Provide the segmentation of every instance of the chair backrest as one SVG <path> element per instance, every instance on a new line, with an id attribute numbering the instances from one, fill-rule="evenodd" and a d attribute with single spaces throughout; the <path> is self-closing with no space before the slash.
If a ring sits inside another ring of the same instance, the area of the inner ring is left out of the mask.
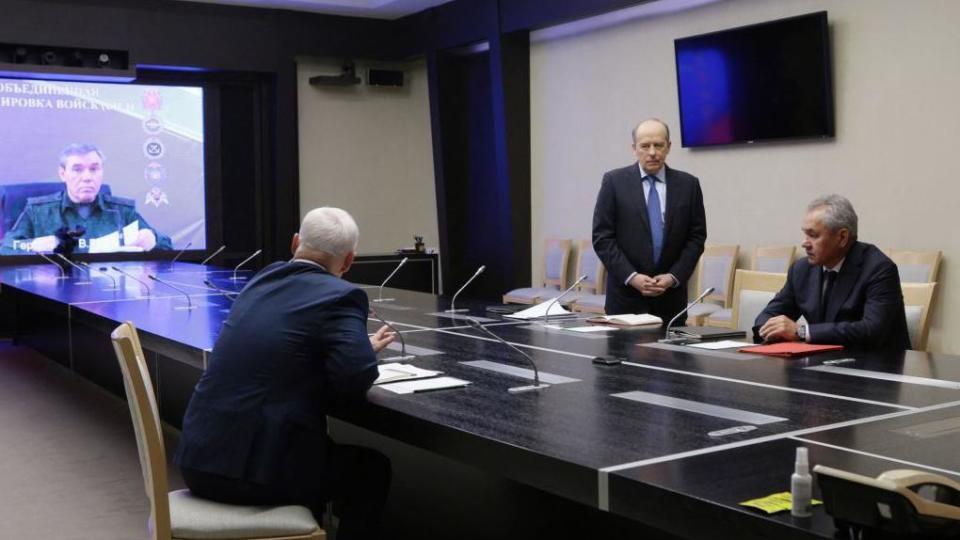
<path id="1" fill-rule="evenodd" d="M 544 240 L 543 253 L 543 286 L 563 289 L 567 287 L 568 271 L 568 265 L 572 243 L 571 239 L 563 239 L 549 238 Z"/>
<path id="2" fill-rule="evenodd" d="M 901 283 L 929 283 L 936 282 L 942 255 L 942 251 L 917 251 L 895 250 L 885 250 L 886 253 L 897 265 Z"/>
<path id="3" fill-rule="evenodd" d="M 737 270 L 735 279 L 731 320 L 735 328 L 749 331 L 752 327 L 756 318 L 769 302 L 783 287 L 786 282 L 786 273 L 759 272 L 746 270 Z"/>
<path id="4" fill-rule="evenodd" d="M 52 194 L 63 191 L 65 187 L 64 181 L 55 182 L 37 182 L 16 184 L 0 185 L 0 240 L 11 229 L 25 207 L 28 198 Z M 109 184 L 101 184 L 101 193 L 109 195 L 111 192 Z"/>
<path id="5" fill-rule="evenodd" d="M 577 258 L 577 276 L 586 275 L 587 279 L 581 283 L 578 290 L 594 294 L 602 294 L 605 286 L 605 268 L 595 253 L 591 239 L 580 240 Z"/>
<path id="6" fill-rule="evenodd" d="M 132 322 L 124 322 L 113 331 L 111 336 L 115 352 L 122 372 L 126 396 L 133 422 L 146 492 L 151 504 L 152 534 L 153 540 L 169 540 L 171 536 L 169 502 L 165 452 L 159 414 L 150 376 L 136 330 Z"/>
<path id="7" fill-rule="evenodd" d="M 926 346 L 929 329 L 929 315 L 933 300 L 936 283 L 901 283 L 904 301 L 908 332 L 912 349 L 921 351 L 926 350 Z"/>
<path id="8" fill-rule="evenodd" d="M 732 304 L 733 282 L 739 248 L 739 245 L 706 245 L 698 263 L 696 295 L 709 287 L 714 287 L 714 292 L 706 297 L 705 300 L 722 302 L 726 308 Z"/>
<path id="9" fill-rule="evenodd" d="M 795 259 L 795 246 L 791 245 L 783 245 L 779 246 L 755 246 L 750 270 L 762 272 L 786 273 Z"/>

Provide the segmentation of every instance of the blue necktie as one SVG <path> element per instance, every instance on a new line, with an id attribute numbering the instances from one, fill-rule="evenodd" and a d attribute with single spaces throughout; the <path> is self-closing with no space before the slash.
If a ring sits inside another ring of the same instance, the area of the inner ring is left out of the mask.
<path id="1" fill-rule="evenodd" d="M 647 175 L 646 179 L 650 184 L 650 188 L 647 199 L 647 210 L 650 223 L 653 249 L 654 266 L 658 266 L 663 246 L 663 234 L 664 224 L 659 195 L 656 186 L 656 177 Z"/>

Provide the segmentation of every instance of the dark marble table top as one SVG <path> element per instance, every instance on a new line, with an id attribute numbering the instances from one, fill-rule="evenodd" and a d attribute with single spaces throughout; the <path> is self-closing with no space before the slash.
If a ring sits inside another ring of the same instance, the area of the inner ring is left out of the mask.
<path id="1" fill-rule="evenodd" d="M 486 304 L 460 298 L 456 307 L 469 309 L 468 315 L 487 318 L 486 328 L 526 353 L 537 365 L 542 377 L 561 376 L 569 379 L 534 392 L 512 393 L 507 389 L 531 384 L 527 358 L 460 319 L 437 314 L 449 307 L 449 298 L 385 288 L 386 302 L 370 302 L 376 312 L 403 333 L 407 347 L 423 353 L 408 362 L 471 382 L 464 388 L 400 395 L 375 386 L 368 394 L 370 405 L 343 415 L 344 420 L 566 497 L 686 535 L 710 537 L 710 531 L 685 523 L 685 514 L 718 515 L 744 534 L 737 536 L 832 537 L 832 523 L 819 507 L 813 520 L 799 521 L 783 516 L 766 517 L 737 506 L 737 502 L 787 489 L 796 445 L 811 446 L 811 460 L 871 475 L 906 463 L 960 477 L 956 437 L 905 440 L 889 435 L 889 429 L 928 417 L 960 417 L 960 358 L 913 351 L 885 355 L 848 350 L 796 359 L 769 358 L 748 354 L 654 345 L 662 333 L 659 327 L 584 333 L 546 327 L 538 322 L 512 320 L 486 311 Z M 142 330 L 200 350 L 211 350 L 231 301 L 202 282 L 207 278 L 226 291 L 240 290 L 245 280 L 233 280 L 233 271 L 187 263 L 140 262 L 116 263 L 116 267 L 147 282 L 150 289 L 111 269 L 118 286 L 100 272 L 63 279 L 51 264 L 0 269 L 0 284 L 111 321 L 131 320 Z M 599 365 L 590 361 L 598 355 L 622 358 L 620 365 Z M 145 277 L 151 273 L 185 293 Z M 398 355 L 397 349 L 381 351 L 381 358 Z M 371 317 L 368 328 L 374 332 L 381 324 Z M 372 299 L 379 297 L 377 288 L 366 288 Z"/>

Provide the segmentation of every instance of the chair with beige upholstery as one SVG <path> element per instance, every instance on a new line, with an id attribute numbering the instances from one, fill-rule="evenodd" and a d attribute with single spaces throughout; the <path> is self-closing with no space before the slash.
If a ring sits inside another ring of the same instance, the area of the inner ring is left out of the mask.
<path id="1" fill-rule="evenodd" d="M 759 272 L 786 273 L 795 259 L 795 245 L 781 245 L 779 246 L 755 246 L 750 270 Z M 726 307 L 709 315 L 704 324 L 708 326 L 732 328 L 732 307 Z"/>
<path id="2" fill-rule="evenodd" d="M 737 270 L 735 280 L 733 295 L 732 320 L 736 324 L 731 327 L 747 331 L 747 338 L 752 337 L 752 328 L 757 317 L 770 301 L 783 287 L 786 282 L 787 273 L 778 273 L 760 272 L 745 270 Z"/>
<path id="3" fill-rule="evenodd" d="M 568 272 L 567 268 L 571 251 L 572 241 L 568 239 L 545 239 L 543 247 L 543 257 L 541 286 L 515 289 L 503 295 L 503 303 L 535 304 L 557 296 L 561 290 L 567 287 Z"/>
<path id="4" fill-rule="evenodd" d="M 127 400 L 134 426 L 146 492 L 150 501 L 151 515 L 148 527 L 151 540 L 202 539 L 287 540 L 320 540 L 326 538 L 326 533 L 318 524 L 310 510 L 302 506 L 261 507 L 228 505 L 196 497 L 188 490 L 168 491 L 165 450 L 157 405 L 149 373 L 136 330 L 132 323 L 124 322 L 110 334 L 122 373 Z"/>
<path id="5" fill-rule="evenodd" d="M 931 283 L 937 281 L 942 255 L 941 251 L 911 251 L 886 249 L 885 252 L 897 265 L 901 283 Z"/>
<path id="6" fill-rule="evenodd" d="M 933 300 L 936 283 L 900 283 L 903 293 L 908 332 L 912 349 L 922 351 L 926 350 L 930 319 L 929 315 Z"/>
<path id="7" fill-rule="evenodd" d="M 699 295 L 703 291 L 710 287 L 714 287 L 714 292 L 707 296 L 704 301 L 692 307 L 688 313 L 688 325 L 702 325 L 706 318 L 713 313 L 731 305 L 734 273 L 739 249 L 739 245 L 706 245 L 697 267 L 696 274 L 695 294 Z"/>
<path id="8" fill-rule="evenodd" d="M 605 268 L 594 251 L 591 240 L 580 240 L 578 253 L 577 276 L 586 275 L 587 279 L 579 285 L 579 290 L 571 307 L 575 311 L 604 314 L 605 298 L 604 294 L 606 275 Z"/>

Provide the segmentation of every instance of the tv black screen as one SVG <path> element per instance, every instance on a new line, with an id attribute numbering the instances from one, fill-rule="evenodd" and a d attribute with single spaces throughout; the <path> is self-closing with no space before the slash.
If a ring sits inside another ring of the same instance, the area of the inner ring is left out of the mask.
<path id="1" fill-rule="evenodd" d="M 675 40 L 682 147 L 692 147 L 795 138 L 833 137 L 834 124 L 829 37 L 826 11 Z"/>

